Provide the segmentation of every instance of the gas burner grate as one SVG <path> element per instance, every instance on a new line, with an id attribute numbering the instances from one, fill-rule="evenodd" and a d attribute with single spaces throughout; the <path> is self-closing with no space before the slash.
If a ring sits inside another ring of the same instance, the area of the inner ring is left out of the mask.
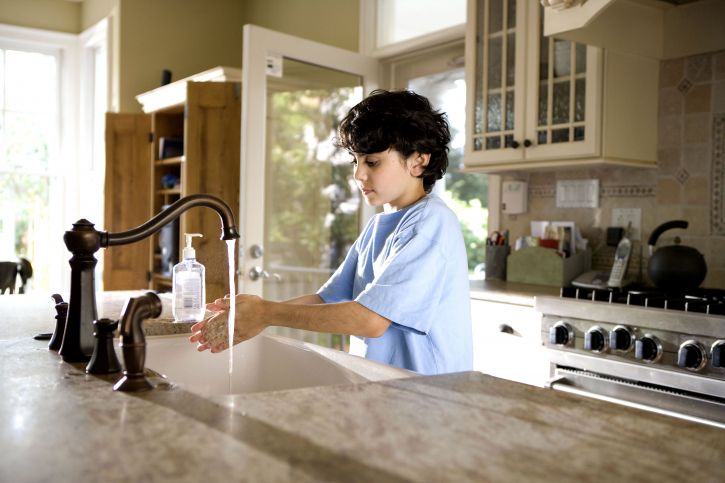
<path id="1" fill-rule="evenodd" d="M 674 293 L 661 291 L 651 288 L 634 288 L 628 289 L 606 288 L 583 288 L 570 286 L 561 288 L 560 297 L 586 301 L 603 302 L 669 310 L 715 315 L 725 315 L 725 290 L 715 289 L 696 289 L 685 292 Z"/>

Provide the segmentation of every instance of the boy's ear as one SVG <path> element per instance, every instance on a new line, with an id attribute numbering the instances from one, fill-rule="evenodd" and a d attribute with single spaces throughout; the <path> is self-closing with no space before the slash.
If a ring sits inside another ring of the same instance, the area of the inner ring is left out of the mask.
<path id="1" fill-rule="evenodd" d="M 416 153 L 411 163 L 410 167 L 410 171 L 412 175 L 418 177 L 422 175 L 426 166 L 427 166 L 430 160 L 430 153 L 424 154 Z"/>

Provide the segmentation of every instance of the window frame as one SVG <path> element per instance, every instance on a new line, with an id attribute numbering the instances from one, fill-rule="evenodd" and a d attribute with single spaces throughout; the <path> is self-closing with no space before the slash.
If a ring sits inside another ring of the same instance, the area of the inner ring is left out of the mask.
<path id="1" fill-rule="evenodd" d="M 424 36 L 395 44 L 379 50 L 370 55 L 380 58 L 381 68 L 381 88 L 391 89 L 399 85 L 399 81 L 396 77 L 396 65 L 410 62 L 410 58 L 418 56 L 426 57 L 422 54 L 430 53 L 434 55 L 452 45 L 461 44 L 465 45 L 465 36 L 466 24 L 449 30 L 455 30 L 455 35 L 447 31 L 439 36 L 435 34 Z M 501 189 L 502 175 L 488 174 L 488 228 L 489 232 L 500 230 L 501 216 Z M 376 9 L 376 0 L 361 0 L 361 43 L 361 49 L 366 45 L 363 41 L 364 35 L 368 42 L 374 43 L 375 37 Z M 464 46 L 464 68 L 466 59 Z"/>
<path id="2" fill-rule="evenodd" d="M 360 0 L 359 52 L 365 55 L 380 59 L 407 54 L 413 51 L 435 46 L 465 38 L 466 22 L 450 27 L 409 39 L 387 45 L 383 47 L 377 47 L 377 0 Z"/>
<path id="3" fill-rule="evenodd" d="M 93 100 L 96 87 L 92 81 L 94 73 L 92 54 L 99 47 L 106 49 L 106 82 L 105 91 L 107 106 L 111 105 L 110 89 L 112 78 L 111 20 L 107 17 L 80 34 L 67 33 L 5 24 L 0 24 L 0 47 L 54 55 L 58 58 L 58 111 L 56 120 L 58 124 L 58 150 L 56 162 L 43 174 L 55 178 L 52 197 L 58 202 L 57 210 L 58 216 L 51 216 L 52 231 L 59 233 L 57 244 L 52 245 L 56 253 L 50 258 L 55 261 L 49 272 L 56 275 L 49 281 L 60 292 L 67 292 L 70 287 L 70 266 L 66 263 L 67 251 L 60 236 L 78 218 L 87 217 L 102 227 L 103 207 L 93 213 L 86 213 L 87 208 L 98 205 L 98 196 L 102 196 L 105 165 L 95 158 L 93 146 L 88 149 L 79 141 L 87 139 L 104 126 L 94 126 L 93 121 Z"/>

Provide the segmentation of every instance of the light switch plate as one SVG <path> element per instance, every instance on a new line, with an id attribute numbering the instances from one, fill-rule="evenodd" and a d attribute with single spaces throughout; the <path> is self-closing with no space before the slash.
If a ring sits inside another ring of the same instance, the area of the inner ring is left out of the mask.
<path id="1" fill-rule="evenodd" d="M 565 208 L 599 208 L 599 179 L 586 179 L 584 180 L 561 180 L 557 181 L 556 196 L 556 207 Z"/>
<path id="2" fill-rule="evenodd" d="M 621 227 L 626 230 L 631 221 L 631 230 L 628 237 L 632 240 L 641 240 L 641 220 L 642 212 L 641 208 L 612 208 L 612 218 L 611 227 Z"/>

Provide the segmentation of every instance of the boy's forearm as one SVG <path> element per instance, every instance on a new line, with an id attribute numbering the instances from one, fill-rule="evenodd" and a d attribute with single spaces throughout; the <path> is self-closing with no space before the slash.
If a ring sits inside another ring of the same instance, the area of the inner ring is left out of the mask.
<path id="1" fill-rule="evenodd" d="M 288 304 L 300 304 L 305 305 L 316 304 L 320 304 L 325 303 L 320 296 L 316 294 L 308 294 L 304 295 L 283 301 L 283 303 Z"/>
<path id="2" fill-rule="evenodd" d="M 390 321 L 356 302 L 347 302 L 328 304 L 317 304 L 307 305 L 265 301 L 265 324 L 313 331 L 353 335 L 365 337 L 380 337 L 388 328 Z"/>

